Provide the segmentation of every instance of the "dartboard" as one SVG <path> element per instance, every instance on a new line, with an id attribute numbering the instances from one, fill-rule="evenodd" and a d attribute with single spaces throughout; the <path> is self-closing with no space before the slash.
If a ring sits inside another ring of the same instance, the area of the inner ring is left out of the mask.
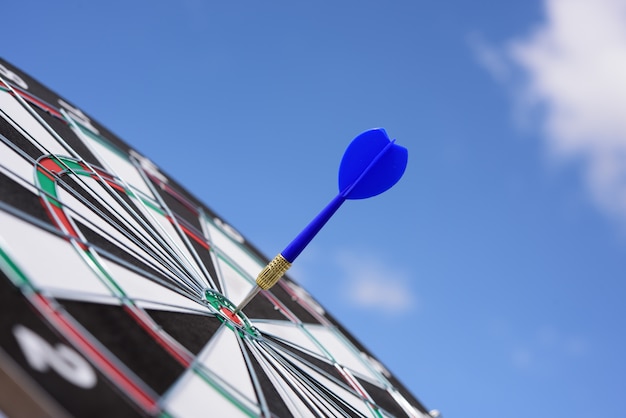
<path id="1" fill-rule="evenodd" d="M 235 307 L 255 285 L 254 278 L 269 260 L 239 233 L 154 164 L 75 106 L 10 64 L 0 60 L 0 318 L 0 412 L 8 416 L 145 416 L 382 417 L 429 417 L 427 411 L 380 363 L 295 281 L 287 276 L 270 290 L 263 291 L 240 313 Z"/>

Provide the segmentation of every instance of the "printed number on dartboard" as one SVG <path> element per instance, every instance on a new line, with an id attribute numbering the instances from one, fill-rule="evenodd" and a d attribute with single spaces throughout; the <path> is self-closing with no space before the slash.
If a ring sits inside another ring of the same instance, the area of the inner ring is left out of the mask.
<path id="1" fill-rule="evenodd" d="M 53 346 L 36 333 L 25 326 L 17 325 L 13 329 L 13 333 L 29 365 L 35 370 L 42 373 L 53 371 L 71 383 L 83 389 L 89 389 L 94 387 L 97 382 L 97 376 L 90 364 L 74 350 L 62 343 L 58 343 Z"/>

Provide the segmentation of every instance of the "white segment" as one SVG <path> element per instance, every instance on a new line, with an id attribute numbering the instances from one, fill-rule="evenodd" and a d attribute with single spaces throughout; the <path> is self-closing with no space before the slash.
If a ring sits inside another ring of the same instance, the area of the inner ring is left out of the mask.
<path id="1" fill-rule="evenodd" d="M 208 232 L 211 243 L 222 252 L 228 255 L 231 259 L 235 261 L 238 265 L 253 281 L 259 273 L 264 267 L 259 261 L 230 238 L 223 232 L 209 221 L 203 219 Z"/>
<path id="2" fill-rule="evenodd" d="M 0 172 L 15 180 L 18 183 L 22 185 L 27 189 L 34 193 L 38 193 L 35 187 L 33 181 L 35 167 L 25 159 L 18 155 L 8 146 L 4 142 L 0 142 Z M 20 179 L 16 177 L 16 176 L 22 177 Z"/>
<path id="3" fill-rule="evenodd" d="M 348 340 L 339 336 L 334 330 L 318 325 L 303 325 L 311 334 L 331 355 L 338 363 L 364 376 L 370 377 L 371 379 L 378 380 L 371 370 L 367 366 L 360 357 L 359 352 Z"/>
<path id="4" fill-rule="evenodd" d="M 248 417 L 245 413 L 214 389 L 206 382 L 192 371 L 188 370 L 173 387 L 172 391 L 167 394 L 163 405 L 164 410 L 176 417 L 203 418 L 210 416 L 231 417 L 235 418 L 240 417 Z"/>
<path id="5" fill-rule="evenodd" d="M 271 335 L 283 339 L 292 344 L 305 351 L 309 351 L 321 356 L 325 356 L 324 355 L 312 339 L 297 325 L 287 321 L 251 321 L 252 324 L 259 329 L 262 333 Z"/>
<path id="6" fill-rule="evenodd" d="M 256 396 L 249 374 L 248 368 L 238 343 L 236 333 L 225 327 L 221 327 L 219 331 L 213 337 L 208 345 L 199 356 L 199 361 L 210 370 L 246 397 L 251 401 L 257 403 Z"/>
<path id="7" fill-rule="evenodd" d="M 187 308 L 197 311 L 203 306 L 187 298 L 132 271 L 113 262 L 103 260 L 106 269 L 118 285 L 131 300 L 142 299 L 142 301 L 137 301 L 137 305 L 154 309 L 173 311 L 182 311 L 187 312 Z"/>
<path id="8" fill-rule="evenodd" d="M 44 153 L 65 155 L 69 155 L 69 151 L 64 148 L 18 101 L 18 100 L 7 92 L 0 92 L 0 108 L 13 120 L 6 120 L 15 128 Z M 31 135 L 36 142 L 34 142 L 30 139 Z"/>
<path id="9" fill-rule="evenodd" d="M 198 265 L 194 256 L 187 247 L 187 245 L 180 236 L 173 224 L 166 218 L 159 214 L 154 214 L 153 210 L 153 214 L 160 224 L 162 229 L 156 229 L 165 233 L 169 239 L 168 239 L 172 244 L 172 246 L 183 260 L 185 260 L 188 268 L 192 269 L 195 277 L 205 277 L 201 269 Z M 207 279 L 202 279 L 204 283 Z M 181 233 L 185 233 L 182 230 Z"/>
<path id="10" fill-rule="evenodd" d="M 242 275 L 222 259 L 218 256 L 218 270 L 221 274 L 221 281 L 224 287 L 224 294 L 233 304 L 238 305 L 243 299 L 253 288 L 254 284 L 245 279 Z"/>
<path id="11" fill-rule="evenodd" d="M 103 167 L 108 170 L 112 170 L 112 173 L 125 181 L 132 187 L 140 191 L 154 200 L 154 197 L 150 189 L 137 169 L 128 159 L 124 158 L 103 144 L 99 141 L 92 138 L 84 132 L 81 137 L 85 143 L 95 151 L 97 157 L 103 161 Z"/>
<path id="12" fill-rule="evenodd" d="M 4 212 L 0 212 L 0 234 L 8 246 L 7 252 L 25 273 L 31 282 L 38 288 L 47 289 L 54 294 L 54 288 L 69 292 L 90 293 L 94 295 L 100 295 L 107 296 L 112 294 L 107 287 L 103 284 L 74 247 L 67 241 Z"/>

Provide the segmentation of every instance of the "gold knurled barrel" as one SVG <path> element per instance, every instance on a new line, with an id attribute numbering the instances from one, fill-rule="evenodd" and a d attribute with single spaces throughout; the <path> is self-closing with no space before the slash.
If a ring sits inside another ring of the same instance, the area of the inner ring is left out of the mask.
<path id="1" fill-rule="evenodd" d="M 256 282 L 259 287 L 264 290 L 267 290 L 276 284 L 284 274 L 291 266 L 291 263 L 286 260 L 281 254 L 278 254 L 259 274 L 257 277 Z"/>

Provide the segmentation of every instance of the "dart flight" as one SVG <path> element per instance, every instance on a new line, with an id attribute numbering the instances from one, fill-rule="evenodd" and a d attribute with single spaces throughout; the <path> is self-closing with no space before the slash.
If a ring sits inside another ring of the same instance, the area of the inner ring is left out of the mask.
<path id="1" fill-rule="evenodd" d="M 395 144 L 395 140 L 390 140 L 384 129 L 379 128 L 366 131 L 357 136 L 350 144 L 344 154 L 340 165 L 338 179 L 339 193 L 303 230 L 296 238 L 261 271 L 256 280 L 257 285 L 243 300 L 236 309 L 236 314 L 249 303 L 260 290 L 266 290 L 275 285 L 289 268 L 293 262 L 338 209 L 348 199 L 352 200 L 368 198 L 382 193 L 397 183 L 404 173 L 408 159 L 408 152 L 406 148 Z"/>

